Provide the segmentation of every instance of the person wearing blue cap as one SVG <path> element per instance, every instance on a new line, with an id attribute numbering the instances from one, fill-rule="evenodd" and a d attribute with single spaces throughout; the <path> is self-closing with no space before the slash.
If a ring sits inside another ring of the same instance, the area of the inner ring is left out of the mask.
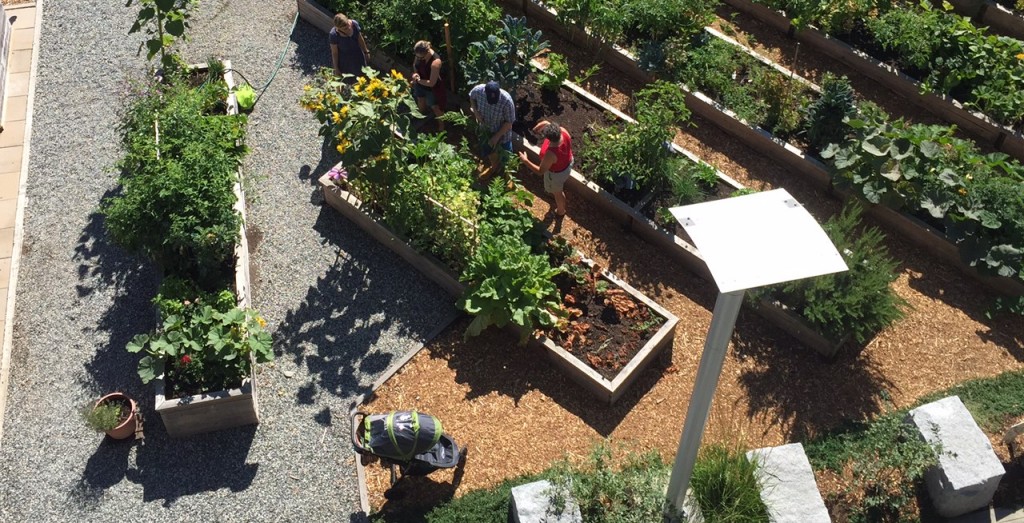
<path id="1" fill-rule="evenodd" d="M 508 154 L 512 154 L 512 125 L 516 118 L 514 101 L 509 93 L 500 87 L 499 83 L 493 80 L 476 86 L 469 92 L 470 106 L 476 120 L 487 134 L 482 145 L 482 154 L 488 159 L 489 165 L 487 174 L 498 171 L 501 167 L 505 155 L 499 156 L 500 150 L 505 150 Z"/>

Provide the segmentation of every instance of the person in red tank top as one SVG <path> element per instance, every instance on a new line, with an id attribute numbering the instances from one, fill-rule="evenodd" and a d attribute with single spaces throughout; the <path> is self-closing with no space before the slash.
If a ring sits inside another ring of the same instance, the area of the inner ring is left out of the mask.
<path id="1" fill-rule="evenodd" d="M 539 152 L 540 164 L 532 163 L 525 151 L 520 151 L 519 156 L 523 163 L 536 173 L 544 177 L 544 183 L 545 191 L 553 195 L 556 205 L 553 212 L 556 217 L 563 217 L 566 213 L 566 198 L 564 192 L 564 185 L 570 175 L 574 161 L 571 143 L 571 135 L 557 124 L 543 120 L 533 127 L 533 132 L 541 135 L 544 139 Z"/>

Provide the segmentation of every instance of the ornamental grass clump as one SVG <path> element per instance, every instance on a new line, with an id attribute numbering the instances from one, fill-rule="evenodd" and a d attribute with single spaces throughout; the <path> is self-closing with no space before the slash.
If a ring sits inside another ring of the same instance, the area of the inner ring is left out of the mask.
<path id="1" fill-rule="evenodd" d="M 700 508 L 705 520 L 726 523 L 760 523 L 769 521 L 767 508 L 761 498 L 756 473 L 758 466 L 757 462 L 748 460 L 742 449 L 738 447 L 731 449 L 721 445 L 711 445 L 701 448 L 693 468 L 690 485 L 694 499 Z"/>

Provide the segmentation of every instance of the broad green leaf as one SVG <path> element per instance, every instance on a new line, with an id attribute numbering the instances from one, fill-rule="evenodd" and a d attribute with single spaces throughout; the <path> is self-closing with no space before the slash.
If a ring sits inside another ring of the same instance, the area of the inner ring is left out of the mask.
<path id="1" fill-rule="evenodd" d="M 921 152 L 926 158 L 930 159 L 934 159 L 940 155 L 942 150 L 940 145 L 930 140 L 926 140 L 921 142 L 919 146 Z"/>
<path id="2" fill-rule="evenodd" d="M 143 350 L 145 346 L 149 341 L 149 336 L 146 334 L 139 334 L 134 337 L 126 346 L 127 351 L 131 353 L 137 353 Z"/>
<path id="3" fill-rule="evenodd" d="M 185 25 L 183 21 L 179 20 L 169 20 L 165 25 L 165 30 L 171 35 L 175 37 L 181 37 L 184 33 L 185 29 Z"/>
<path id="4" fill-rule="evenodd" d="M 139 361 L 138 374 L 144 384 L 148 383 L 156 377 L 156 370 L 154 364 L 154 359 L 150 356 L 147 355 Z"/>

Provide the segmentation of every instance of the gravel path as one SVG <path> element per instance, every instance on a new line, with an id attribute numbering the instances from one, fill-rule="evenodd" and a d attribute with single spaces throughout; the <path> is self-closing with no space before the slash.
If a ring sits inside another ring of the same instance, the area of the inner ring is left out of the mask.
<path id="1" fill-rule="evenodd" d="M 346 416 L 351 403 L 387 368 L 450 316 L 452 299 L 319 201 L 313 183 L 334 158 L 324 157 L 315 120 L 296 103 L 302 86 L 317 65 L 327 63 L 326 36 L 302 21 L 290 35 L 296 5 L 291 0 L 204 0 L 194 14 L 184 57 L 194 63 L 213 55 L 228 58 L 257 87 L 269 78 L 283 46 L 289 44 L 284 65 L 250 117 L 248 144 L 252 150 L 245 163 L 253 257 L 253 298 L 274 331 L 277 360 L 261 369 L 258 379 L 262 424 L 181 440 L 169 440 L 153 407 L 152 387 L 142 385 L 135 373 L 137 358 L 122 348 L 131 337 L 153 327 L 158 320 L 149 303 L 159 281 L 154 269 L 109 244 L 96 208 L 116 187 L 115 163 L 119 154 L 116 108 L 121 107 L 128 77 L 138 76 L 147 64 L 135 53 L 141 37 L 125 37 L 137 10 L 110 1 L 43 0 L 23 254 L 16 309 L 11 383 L 0 456 L 0 521 L 112 521 L 128 514 L 141 521 L 333 521 L 357 519 L 358 498 Z M 123 390 L 137 399 L 147 417 L 145 445 L 109 442 L 89 431 L 77 416 L 81 406 L 109 390 Z"/>

